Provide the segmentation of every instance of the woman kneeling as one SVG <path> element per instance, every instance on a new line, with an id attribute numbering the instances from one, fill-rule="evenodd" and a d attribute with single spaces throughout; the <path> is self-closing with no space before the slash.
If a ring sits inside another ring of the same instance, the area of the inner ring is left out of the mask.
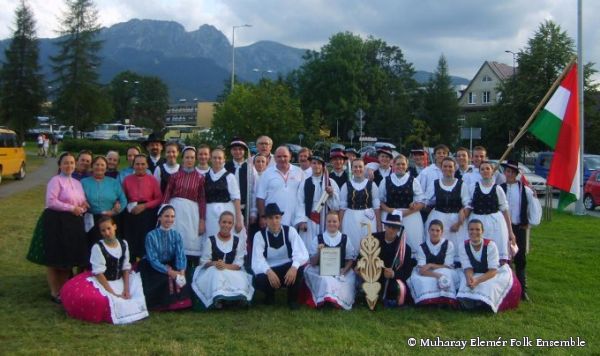
<path id="1" fill-rule="evenodd" d="M 254 291 L 252 284 L 252 277 L 242 269 L 246 252 L 246 243 L 245 239 L 232 234 L 232 230 L 234 223 L 234 214 L 229 211 L 224 211 L 219 218 L 219 232 L 214 236 L 210 236 L 204 244 L 199 266 L 195 270 L 192 284 L 192 288 L 203 304 L 205 308 L 221 309 L 224 304 L 237 304 L 246 305 L 251 301 Z"/>
<path id="2" fill-rule="evenodd" d="M 519 301 L 520 287 L 507 264 L 500 266 L 498 248 L 494 242 L 483 238 L 483 224 L 480 220 L 472 219 L 468 226 L 469 238 L 461 248 L 459 255 L 464 274 L 460 274 L 460 285 L 457 297 L 461 305 L 465 309 L 489 308 L 494 312 L 516 307 Z M 512 298 L 516 294 L 518 298 Z"/>

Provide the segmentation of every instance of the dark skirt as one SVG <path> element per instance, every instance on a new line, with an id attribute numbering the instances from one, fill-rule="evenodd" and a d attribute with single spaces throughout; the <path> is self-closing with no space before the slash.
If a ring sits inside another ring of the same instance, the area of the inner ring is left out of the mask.
<path id="1" fill-rule="evenodd" d="M 188 283 L 177 292 L 176 288 L 173 285 L 173 281 L 169 279 L 168 275 L 154 269 L 146 259 L 142 259 L 137 267 L 140 273 L 147 305 L 148 309 L 173 310 L 188 308 L 192 305 L 191 299 L 190 280 L 186 278 Z"/>
<path id="2" fill-rule="evenodd" d="M 157 216 L 156 218 L 157 208 L 148 209 L 137 215 L 130 214 L 126 209 L 122 215 L 122 234 L 119 235 L 126 238 L 129 244 L 131 262 L 135 262 L 137 258 L 142 258 L 145 254 L 145 240 L 147 233 L 156 228 Z"/>
<path id="3" fill-rule="evenodd" d="M 70 212 L 61 212 L 50 209 L 46 209 L 43 215 L 43 250 L 45 255 L 44 264 L 51 267 L 64 268 L 71 268 L 75 266 L 86 267 L 89 263 L 90 251 L 86 234 L 84 228 L 84 222 L 83 217 L 74 215 Z"/>
<path id="4" fill-rule="evenodd" d="M 35 227 L 28 252 L 26 258 L 31 262 L 42 265 L 45 265 L 44 240 L 43 233 L 44 217 L 44 213 L 43 211 L 38 219 Z"/>

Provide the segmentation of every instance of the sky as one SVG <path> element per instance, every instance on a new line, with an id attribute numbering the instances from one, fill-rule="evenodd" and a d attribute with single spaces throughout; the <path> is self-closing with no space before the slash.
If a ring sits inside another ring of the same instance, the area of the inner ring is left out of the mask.
<path id="1" fill-rule="evenodd" d="M 506 50 L 517 51 L 526 47 L 527 41 L 544 20 L 551 20 L 560 25 L 573 39 L 577 40 L 577 0 L 504 0 L 496 1 L 472 0 L 228 0 L 95 0 L 101 25 L 108 26 L 134 18 L 177 21 L 190 32 L 205 24 L 213 25 L 231 39 L 232 26 L 249 24 L 253 27 L 236 29 L 236 47 L 250 44 L 262 40 L 270 40 L 294 47 L 317 50 L 326 43 L 333 34 L 343 31 L 349 31 L 364 37 L 372 35 L 400 48 L 409 62 L 418 70 L 434 71 L 441 53 L 446 56 L 451 74 L 471 79 L 485 60 L 497 61 L 512 65 L 513 57 Z M 597 26 L 594 15 L 600 13 L 600 1 L 585 0 L 583 4 L 583 58 L 585 62 L 600 62 L 600 26 Z M 34 11 L 39 37 L 55 37 L 61 17 L 66 7 L 63 0 L 26 0 Z M 14 12 L 19 0 L 0 0 L 0 38 L 10 37 L 14 22 Z"/>

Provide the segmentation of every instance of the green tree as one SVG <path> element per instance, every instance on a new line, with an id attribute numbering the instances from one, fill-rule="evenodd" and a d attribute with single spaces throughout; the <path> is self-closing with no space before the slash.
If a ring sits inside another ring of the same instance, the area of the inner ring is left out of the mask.
<path id="1" fill-rule="evenodd" d="M 303 133 L 304 129 L 300 107 L 299 100 L 292 98 L 289 87 L 283 83 L 264 80 L 257 85 L 247 84 L 236 84 L 233 91 L 227 96 L 225 100 L 217 105 L 212 127 L 214 140 L 218 142 L 228 142 L 232 137 L 236 136 L 248 141 L 254 141 L 258 136 L 266 134 L 270 136 L 277 145 L 297 138 L 298 133 Z"/>
<path id="2" fill-rule="evenodd" d="M 134 102 L 136 99 L 137 90 L 142 78 L 142 76 L 131 71 L 125 71 L 116 75 L 111 81 L 109 85 L 110 89 L 110 94 L 115 118 L 123 122 L 127 119 L 131 119 L 133 115 Z"/>
<path id="3" fill-rule="evenodd" d="M 27 130 L 36 125 L 36 116 L 40 113 L 45 96 L 43 76 L 40 74 L 38 41 L 36 35 L 33 13 L 25 1 L 21 1 L 15 13 L 16 18 L 15 23 L 16 28 L 14 32 L 9 46 L 5 51 L 5 62 L 0 70 L 0 116 L 3 122 L 16 131 L 22 141 Z"/>
<path id="4" fill-rule="evenodd" d="M 448 70 L 448 65 L 445 56 L 441 55 L 439 59 L 437 68 L 435 72 L 428 82 L 424 95 L 423 106 L 423 114 L 422 118 L 435 134 L 430 138 L 429 143 L 432 145 L 443 143 L 448 144 L 454 144 L 458 135 L 458 125 L 457 121 L 459 111 L 458 102 Z"/>
<path id="5" fill-rule="evenodd" d="M 514 77 L 500 84 L 500 89 L 503 94 L 498 104 L 493 107 L 490 117 L 484 130 L 484 141 L 492 155 L 500 156 L 506 148 L 507 143 L 515 136 L 570 60 L 575 54 L 574 42 L 560 26 L 551 21 L 545 21 L 528 41 L 527 46 L 519 52 L 517 57 L 518 69 Z M 592 96 L 596 90 L 590 79 L 594 72 L 593 63 L 585 64 L 585 97 L 589 102 L 585 105 L 591 110 L 586 113 L 595 123 L 594 117 L 598 117 L 597 110 L 590 105 Z M 548 149 L 542 143 L 530 135 L 526 135 L 517 144 L 514 151 L 515 157 L 525 150 L 543 150 Z"/>
<path id="6" fill-rule="evenodd" d="M 100 28 L 98 24 L 98 13 L 92 0 L 65 0 L 68 9 L 61 23 L 61 28 L 58 32 L 63 36 L 56 42 L 59 49 L 57 55 L 51 58 L 53 63 L 53 70 L 55 77 L 53 84 L 56 88 L 56 99 L 53 105 L 55 115 L 60 121 L 74 126 L 75 130 L 79 131 L 91 129 L 97 123 L 109 121 L 112 116 L 112 107 L 107 94 L 98 83 L 98 75 L 97 70 L 101 62 L 98 54 L 102 44 L 97 38 Z"/>
<path id="7" fill-rule="evenodd" d="M 132 121 L 134 124 L 151 128 L 155 131 L 161 131 L 164 127 L 164 118 L 169 106 L 169 94 L 167 85 L 158 77 L 150 76 L 143 76 L 140 81 L 135 100 L 134 101 L 134 117 Z"/>

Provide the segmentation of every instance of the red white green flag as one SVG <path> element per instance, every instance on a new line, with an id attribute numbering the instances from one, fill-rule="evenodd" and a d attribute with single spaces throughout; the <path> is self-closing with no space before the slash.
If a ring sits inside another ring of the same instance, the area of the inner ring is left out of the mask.
<path id="1" fill-rule="evenodd" d="M 530 132 L 553 149 L 554 153 L 547 178 L 547 184 L 561 190 L 558 207 L 559 211 L 579 199 L 580 195 L 579 183 L 580 179 L 580 131 L 578 101 L 577 66 L 573 65 L 555 92 L 529 128 Z"/>

